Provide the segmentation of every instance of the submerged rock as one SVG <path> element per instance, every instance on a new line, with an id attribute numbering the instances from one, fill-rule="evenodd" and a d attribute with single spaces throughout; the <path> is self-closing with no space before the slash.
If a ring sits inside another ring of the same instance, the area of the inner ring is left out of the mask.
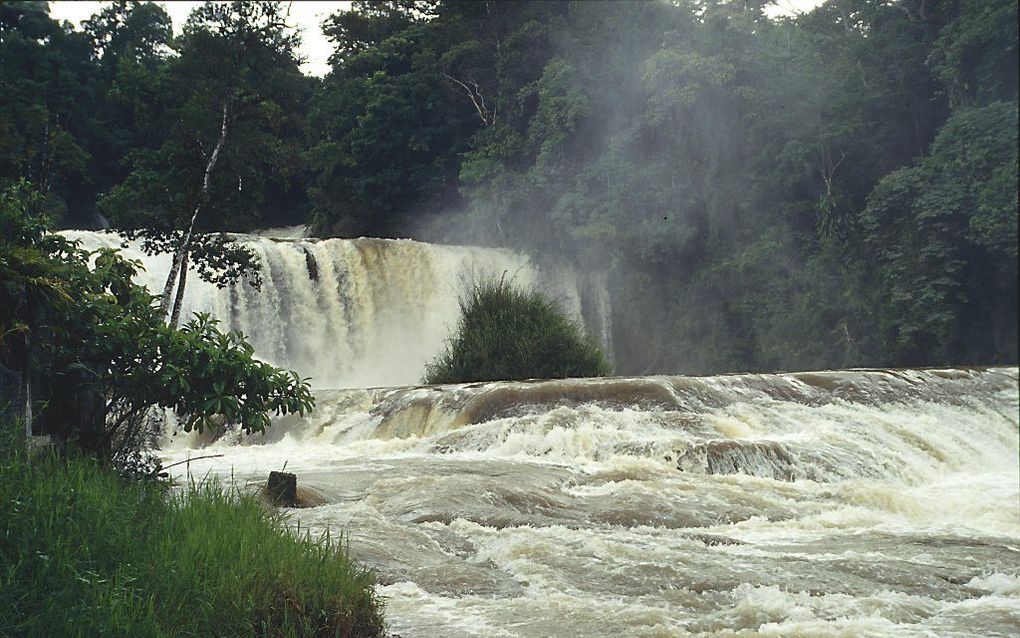
<path id="1" fill-rule="evenodd" d="M 787 481 L 798 479 L 794 458 L 782 444 L 774 441 L 757 441 L 713 440 L 695 445 L 688 449 L 677 454 L 677 468 L 682 471 L 691 471 L 708 474 L 741 474 Z"/>

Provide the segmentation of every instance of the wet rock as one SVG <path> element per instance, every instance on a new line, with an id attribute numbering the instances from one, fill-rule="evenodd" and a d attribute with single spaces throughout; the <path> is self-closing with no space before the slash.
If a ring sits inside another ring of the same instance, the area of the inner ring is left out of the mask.
<path id="1" fill-rule="evenodd" d="M 317 507 L 329 503 L 321 494 L 311 489 L 302 487 L 298 487 L 296 491 L 296 501 L 295 506 L 303 508 L 310 507 Z"/>
<path id="2" fill-rule="evenodd" d="M 690 471 L 707 474 L 744 474 L 758 477 L 789 481 L 795 480 L 798 476 L 794 459 L 781 443 L 769 441 L 714 440 L 695 445 L 684 451 L 677 451 L 677 468 L 682 471 Z"/>
<path id="3" fill-rule="evenodd" d="M 297 495 L 296 474 L 274 471 L 270 473 L 266 488 L 267 497 L 270 503 L 278 507 L 295 507 L 297 504 Z"/>
<path id="4" fill-rule="evenodd" d="M 311 252 L 306 249 L 304 252 L 305 257 L 306 267 L 309 277 L 313 281 L 318 281 L 319 277 L 319 271 L 317 262 Z"/>

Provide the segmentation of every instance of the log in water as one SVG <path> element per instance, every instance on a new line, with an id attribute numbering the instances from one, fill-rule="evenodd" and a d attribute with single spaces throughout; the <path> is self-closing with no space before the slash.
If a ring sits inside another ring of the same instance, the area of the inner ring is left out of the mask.
<path id="1" fill-rule="evenodd" d="M 1017 368 L 982 370 L 869 371 L 560 381 L 319 392 L 317 409 L 308 418 L 280 418 L 266 436 L 246 439 L 231 433 L 211 445 L 225 457 L 194 462 L 191 473 L 259 480 L 285 465 L 329 503 L 293 513 L 303 527 L 345 533 L 354 556 L 376 570 L 391 629 L 403 637 L 690 636 L 1015 636 L 1020 623 L 1020 529 Z M 179 435 L 166 453 L 175 461 L 194 453 L 198 442 Z"/>

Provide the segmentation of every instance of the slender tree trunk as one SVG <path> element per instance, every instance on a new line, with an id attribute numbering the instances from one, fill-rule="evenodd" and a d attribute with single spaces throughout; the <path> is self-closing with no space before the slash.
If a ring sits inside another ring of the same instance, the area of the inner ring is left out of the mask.
<path id="1" fill-rule="evenodd" d="M 187 271 L 189 259 L 189 255 L 186 251 L 183 256 L 183 261 L 179 276 L 179 282 L 169 324 L 171 328 L 176 328 L 179 322 L 185 289 L 187 276 Z"/>
<path id="2" fill-rule="evenodd" d="M 24 402 L 25 452 L 26 463 L 31 463 L 31 443 L 33 414 L 32 409 L 31 380 L 31 347 L 30 332 L 26 332 L 24 338 L 24 360 L 22 368 L 22 389 Z"/>
<path id="3" fill-rule="evenodd" d="M 186 280 L 186 267 L 196 220 L 201 209 L 208 192 L 212 174 L 226 140 L 229 122 L 229 114 L 228 103 L 225 99 L 222 108 L 222 119 L 220 135 L 205 169 L 202 186 L 197 203 L 184 236 L 174 256 L 172 266 L 165 285 L 161 302 L 161 312 L 165 317 L 169 312 L 175 283 L 180 279 L 180 290 L 177 297 L 179 300 L 183 295 L 183 291 Z"/>

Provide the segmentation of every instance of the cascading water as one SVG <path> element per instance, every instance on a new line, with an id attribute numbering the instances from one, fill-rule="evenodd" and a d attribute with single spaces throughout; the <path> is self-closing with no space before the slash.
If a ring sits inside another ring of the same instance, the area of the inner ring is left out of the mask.
<path id="1" fill-rule="evenodd" d="M 370 388 L 416 382 L 456 320 L 458 295 L 472 278 L 505 273 L 550 292 L 607 344 L 611 328 L 604 283 L 565 268 L 542 272 L 522 256 L 506 251 L 377 239 L 311 240 L 238 236 L 260 256 L 264 285 L 257 291 L 242 283 L 221 290 L 190 276 L 184 312 L 206 311 L 249 336 L 259 357 L 314 378 L 318 406 L 309 416 L 279 418 L 264 436 L 177 434 L 163 450 L 171 462 L 210 452 L 223 456 L 176 467 L 180 472 L 262 483 L 269 471 L 285 467 L 327 504 L 291 513 L 303 527 L 344 532 L 354 557 L 375 570 L 391 628 L 404 638 L 438 637 L 665 636 L 867 636 L 940 637 L 1015 636 L 1020 623 L 1020 459 L 1017 369 L 819 372 L 794 374 L 503 382 L 437 387 Z M 169 256 L 147 257 L 130 244 L 126 252 L 146 265 L 141 281 L 157 292 L 169 267 Z M 89 248 L 122 245 L 116 234 L 68 232 Z"/>
<path id="2" fill-rule="evenodd" d="M 430 244 L 408 240 L 358 239 L 301 239 L 288 232 L 286 238 L 245 235 L 234 236 L 238 242 L 254 250 L 261 264 L 262 287 L 257 291 L 244 282 L 221 289 L 200 280 L 196 272 L 189 273 L 182 318 L 194 312 L 209 312 L 228 328 L 242 331 L 254 346 L 256 356 L 272 364 L 299 372 L 317 388 L 365 387 L 414 383 L 422 376 L 425 363 L 437 355 L 459 315 L 458 296 L 474 279 L 505 274 L 523 285 L 536 286 L 556 298 L 566 311 L 584 319 L 592 333 L 609 345 L 610 320 L 604 284 L 596 277 L 585 277 L 568 268 L 558 268 L 547 273 L 535 267 L 526 256 L 504 250 Z M 170 267 L 170 254 L 146 256 L 135 242 L 125 242 L 117 234 L 67 230 L 64 235 L 79 240 L 87 250 L 103 247 L 120 248 L 125 256 L 143 262 L 145 269 L 138 281 L 159 294 Z"/>
<path id="3" fill-rule="evenodd" d="M 262 483 L 269 471 L 285 466 L 328 504 L 291 512 L 303 527 L 344 532 L 355 557 L 375 570 L 391 628 L 402 637 L 751 636 L 940 637 L 1015 636 L 1020 623 L 1020 464 L 1017 368 L 982 370 L 859 371 L 764 375 L 574 380 L 318 392 L 316 410 L 306 418 L 281 417 L 265 435 L 249 438 L 229 433 L 198 452 L 199 438 L 177 436 L 165 451 L 174 462 L 198 454 L 223 454 L 176 469 Z"/>

